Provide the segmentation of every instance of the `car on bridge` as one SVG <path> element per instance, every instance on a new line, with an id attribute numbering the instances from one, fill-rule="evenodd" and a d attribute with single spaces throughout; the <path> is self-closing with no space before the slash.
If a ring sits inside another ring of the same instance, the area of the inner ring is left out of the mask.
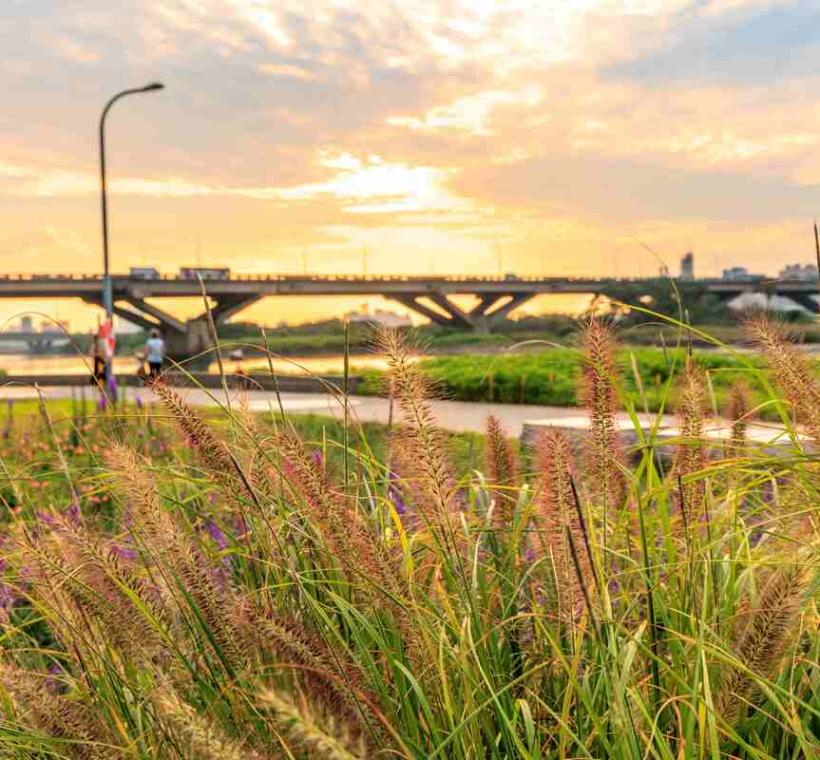
<path id="1" fill-rule="evenodd" d="M 153 267 L 130 267 L 130 277 L 134 279 L 147 280 L 155 280 L 160 279 L 161 276 L 159 270 Z"/>

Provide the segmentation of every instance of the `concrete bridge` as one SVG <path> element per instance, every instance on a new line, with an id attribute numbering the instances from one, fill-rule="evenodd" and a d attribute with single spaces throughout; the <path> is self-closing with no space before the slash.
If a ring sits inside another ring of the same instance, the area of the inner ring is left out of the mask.
<path id="1" fill-rule="evenodd" d="M 660 287 L 670 287 L 669 278 L 561 278 L 440 276 L 436 277 L 394 276 L 358 277 L 354 276 L 233 275 L 224 278 L 206 280 L 203 284 L 212 303 L 211 312 L 216 323 L 220 323 L 261 299 L 271 296 L 382 296 L 395 301 L 438 324 L 463 329 L 485 329 L 494 320 L 501 318 L 539 294 L 583 294 L 604 295 L 625 300 Z M 146 299 L 201 297 L 199 280 L 177 276 L 159 276 L 146 278 L 129 275 L 113 275 L 114 312 L 121 318 L 146 329 L 157 327 L 162 330 L 171 356 L 188 357 L 211 347 L 205 312 L 184 322 Z M 102 307 L 102 277 L 90 275 L 32 274 L 28 275 L 0 275 L 0 298 L 76 298 Z M 786 296 L 817 312 L 818 281 L 751 279 L 740 281 L 709 279 L 677 282 L 684 292 L 710 293 L 727 301 L 745 292 L 761 292 Z M 477 303 L 466 311 L 452 299 L 463 294 L 477 297 Z"/>

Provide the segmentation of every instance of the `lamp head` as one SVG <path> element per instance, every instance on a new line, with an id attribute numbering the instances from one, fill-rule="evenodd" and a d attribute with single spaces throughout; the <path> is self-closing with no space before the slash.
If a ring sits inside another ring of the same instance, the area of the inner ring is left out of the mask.
<path id="1" fill-rule="evenodd" d="M 157 82 L 152 82 L 142 88 L 142 92 L 146 92 L 164 89 L 164 84 Z"/>

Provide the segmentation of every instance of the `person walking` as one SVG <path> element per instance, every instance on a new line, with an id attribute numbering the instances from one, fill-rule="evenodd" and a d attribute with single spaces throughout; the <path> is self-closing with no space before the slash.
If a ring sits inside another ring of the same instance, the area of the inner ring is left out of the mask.
<path id="1" fill-rule="evenodd" d="M 92 337 L 91 352 L 93 363 L 92 385 L 94 385 L 103 393 L 105 385 L 106 351 L 106 343 L 102 328 L 99 324 L 97 330 Z"/>
<path id="2" fill-rule="evenodd" d="M 155 380 L 159 377 L 165 357 L 165 345 L 158 330 L 155 328 L 150 331 L 148 340 L 146 342 L 146 358 L 149 368 L 149 380 Z"/>

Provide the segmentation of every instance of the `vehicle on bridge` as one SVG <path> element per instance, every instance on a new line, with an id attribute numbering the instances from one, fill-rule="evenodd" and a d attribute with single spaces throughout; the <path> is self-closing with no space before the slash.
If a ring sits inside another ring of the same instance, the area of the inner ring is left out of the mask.
<path id="1" fill-rule="evenodd" d="M 155 280 L 160 279 L 161 276 L 159 270 L 153 267 L 130 267 L 130 276 L 135 279 L 148 280 Z"/>
<path id="2" fill-rule="evenodd" d="M 199 277 L 203 280 L 226 280 L 230 279 L 230 268 L 189 267 L 179 269 L 179 278 L 185 280 L 195 280 Z"/>

